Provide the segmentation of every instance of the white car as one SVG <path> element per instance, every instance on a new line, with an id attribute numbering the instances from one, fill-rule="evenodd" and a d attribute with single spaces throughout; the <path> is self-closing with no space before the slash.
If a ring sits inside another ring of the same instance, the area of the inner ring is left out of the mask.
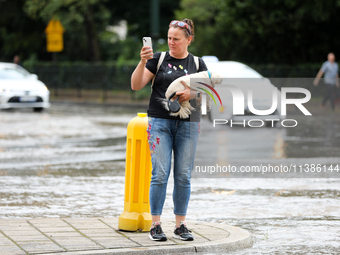
<path id="1" fill-rule="evenodd" d="M 279 90 L 277 90 L 278 105 L 274 112 L 269 115 L 256 115 L 252 113 L 248 107 L 248 91 L 251 90 L 253 95 L 253 100 L 252 100 L 254 108 L 258 110 L 267 110 L 271 108 L 272 104 L 272 91 L 277 88 L 266 78 L 245 64 L 233 61 L 219 61 L 215 56 L 203 57 L 203 58 L 209 70 L 219 73 L 223 78 L 222 84 L 217 84 L 215 88 L 219 95 L 220 95 L 223 107 L 221 108 L 213 105 L 209 114 L 210 120 L 217 119 L 233 120 L 233 122 L 239 122 L 253 120 L 261 120 L 267 126 L 273 126 L 277 123 L 282 120 L 280 102 L 280 98 L 281 94 Z M 226 84 L 238 87 L 243 92 L 244 98 L 244 115 L 233 115 L 233 103 L 234 99 L 230 90 L 226 85 Z M 279 121 L 269 121 L 274 119 Z M 219 102 L 216 98 L 216 102 L 219 103 Z"/>
<path id="2" fill-rule="evenodd" d="M 49 98 L 50 93 L 48 89 L 43 82 L 39 81 L 37 75 L 31 74 L 26 70 L 20 66 L 15 64 L 10 63 L 6 63 L 0 62 L 0 109 L 19 108 L 25 108 L 29 107 L 34 109 L 34 111 L 39 112 L 46 108 L 50 107 Z"/>

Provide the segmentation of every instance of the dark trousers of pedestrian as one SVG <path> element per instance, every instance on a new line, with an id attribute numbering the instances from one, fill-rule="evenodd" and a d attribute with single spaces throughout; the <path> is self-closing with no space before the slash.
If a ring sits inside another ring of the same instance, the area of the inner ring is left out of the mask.
<path id="1" fill-rule="evenodd" d="M 323 107 L 327 101 L 328 100 L 330 100 L 331 106 L 334 111 L 335 107 L 335 99 L 339 96 L 337 92 L 337 88 L 335 84 L 327 84 L 326 82 L 326 86 L 327 90 L 322 102 Z"/>

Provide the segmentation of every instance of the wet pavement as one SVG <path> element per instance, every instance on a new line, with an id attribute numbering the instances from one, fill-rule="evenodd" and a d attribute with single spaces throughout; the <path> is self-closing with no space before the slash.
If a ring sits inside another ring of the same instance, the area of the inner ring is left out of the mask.
<path id="1" fill-rule="evenodd" d="M 88 218 L 84 219 L 64 218 L 51 218 L 23 220 L 23 219 L 0 220 L 0 254 L 14 254 L 18 255 L 23 254 L 59 254 L 63 255 L 102 254 L 160 254 L 215 251 L 232 251 L 252 246 L 252 241 L 250 233 L 240 228 L 225 224 L 191 221 L 186 222 L 191 225 L 191 230 L 194 236 L 194 241 L 183 241 L 172 237 L 173 228 L 175 224 L 175 220 L 163 220 L 162 227 L 168 238 L 168 240 L 160 242 L 156 242 L 149 239 L 148 233 L 122 231 L 118 230 L 118 218 Z"/>
<path id="2" fill-rule="evenodd" d="M 24 219 L 58 217 L 86 218 L 101 217 L 118 217 L 123 210 L 126 125 L 139 112 L 145 112 L 147 107 L 133 108 L 91 105 L 55 104 L 47 111 L 42 113 L 34 113 L 29 110 L 0 111 L 0 219 Z M 304 176 L 308 178 L 276 178 L 279 176 L 263 176 L 246 175 L 235 178 L 227 174 L 211 175 L 193 173 L 191 198 L 188 211 L 188 219 L 216 223 L 226 223 L 243 228 L 252 233 L 254 243 L 252 248 L 235 252 L 230 254 L 339 254 L 340 246 L 340 186 L 339 171 L 327 172 L 326 178 L 315 178 L 311 173 Z M 220 164 L 230 164 L 238 166 L 245 164 L 252 165 L 262 162 L 268 164 L 311 164 L 316 163 L 328 166 L 340 164 L 340 112 L 331 114 L 329 109 L 319 109 L 318 104 L 312 112 L 314 117 L 307 118 L 292 110 L 291 117 L 299 121 L 297 128 L 263 128 L 259 129 L 241 128 L 231 128 L 212 130 L 211 123 L 206 119 L 202 120 L 200 139 L 195 164 L 201 164 L 203 158 L 213 159 Z M 164 217 L 168 219 L 173 218 L 172 192 L 173 182 L 171 176 L 164 208 Z M 223 146 L 211 146 L 214 150 L 208 150 L 208 141 L 220 142 Z"/>

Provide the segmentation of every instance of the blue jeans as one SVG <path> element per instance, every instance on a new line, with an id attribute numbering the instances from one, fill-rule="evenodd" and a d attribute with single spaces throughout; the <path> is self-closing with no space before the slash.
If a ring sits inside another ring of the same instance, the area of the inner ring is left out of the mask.
<path id="1" fill-rule="evenodd" d="M 186 214 L 189 201 L 191 188 L 190 181 L 191 177 L 199 134 L 199 122 L 193 122 L 177 120 L 149 117 L 148 130 L 147 128 L 152 164 L 152 173 L 150 189 L 150 206 L 152 215 L 161 215 L 166 195 L 166 190 L 171 168 L 171 162 L 172 150 L 174 153 L 174 188 L 173 192 L 174 214 L 177 215 L 185 216 Z"/>

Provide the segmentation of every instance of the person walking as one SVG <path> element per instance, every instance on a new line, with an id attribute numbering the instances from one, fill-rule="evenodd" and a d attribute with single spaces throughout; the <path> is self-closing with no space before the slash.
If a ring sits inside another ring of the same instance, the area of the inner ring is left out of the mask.
<path id="1" fill-rule="evenodd" d="M 338 74 L 339 70 L 338 64 L 335 61 L 335 56 L 333 53 L 329 53 L 328 56 L 328 61 L 324 62 L 315 79 L 313 83 L 316 87 L 318 85 L 319 81 L 323 74 L 324 74 L 324 79 L 327 90 L 322 102 L 322 107 L 324 107 L 327 100 L 330 100 L 332 109 L 334 112 L 335 106 L 335 100 L 338 94 L 337 91 L 337 87 L 339 87 L 339 78 Z"/>
<path id="2" fill-rule="evenodd" d="M 192 20 L 188 19 L 176 20 L 170 22 L 168 32 L 168 44 L 169 50 L 165 54 L 160 52 L 154 54 L 151 48 L 143 46 L 140 53 L 141 59 L 131 77 L 131 88 L 134 90 L 140 90 L 154 78 L 148 110 L 148 127 L 147 131 L 152 163 L 152 173 L 149 196 L 152 219 L 152 225 L 150 230 L 149 239 L 157 241 L 166 241 L 167 238 L 161 227 L 160 221 L 166 196 L 166 190 L 171 168 L 171 158 L 174 157 L 173 168 L 174 187 L 173 192 L 174 213 L 176 222 L 173 237 L 186 241 L 194 240 L 194 237 L 188 229 L 185 222 L 191 189 L 191 172 L 193 168 L 197 144 L 200 130 L 199 124 L 201 116 L 198 107 L 201 98 L 200 93 L 192 90 L 184 83 L 185 90 L 175 93 L 179 98 L 179 102 L 190 100 L 191 105 L 198 110 L 192 112 L 189 118 L 181 120 L 179 116 L 170 116 L 169 112 L 163 105 L 160 99 L 164 99 L 167 88 L 174 80 L 182 76 L 189 74 L 208 70 L 202 58 L 198 58 L 198 66 L 194 56 L 188 52 L 188 47 L 194 39 L 194 24 Z"/>

